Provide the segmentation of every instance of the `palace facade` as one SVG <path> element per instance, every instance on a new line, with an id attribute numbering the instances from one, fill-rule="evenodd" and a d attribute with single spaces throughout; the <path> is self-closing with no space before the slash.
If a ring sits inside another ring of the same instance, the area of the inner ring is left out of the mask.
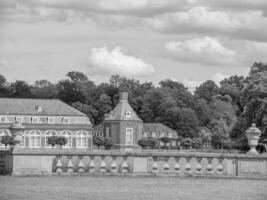
<path id="1" fill-rule="evenodd" d="M 31 99 L 9 98 L 0 98 L 0 137 L 6 135 L 11 135 L 11 127 L 15 122 L 19 122 L 24 128 L 22 132 L 22 139 L 19 145 L 20 148 L 52 148 L 47 142 L 48 137 L 53 135 L 60 136 L 65 136 L 67 139 L 67 144 L 62 148 L 92 148 L 92 125 L 88 117 L 83 113 L 66 104 L 59 100 L 53 99 Z M 0 148 L 5 148 L 4 144 L 0 144 Z"/>

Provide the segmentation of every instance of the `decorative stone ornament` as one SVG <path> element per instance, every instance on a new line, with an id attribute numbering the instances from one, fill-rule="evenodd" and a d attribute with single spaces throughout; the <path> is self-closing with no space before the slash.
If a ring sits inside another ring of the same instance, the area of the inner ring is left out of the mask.
<path id="1" fill-rule="evenodd" d="M 250 127 L 245 131 L 247 139 L 248 139 L 248 144 L 250 147 L 250 151 L 249 149 L 248 154 L 256 154 L 254 155 L 258 154 L 257 149 L 256 151 L 256 147 L 258 144 L 259 138 L 261 134 L 261 131 L 257 128 L 255 123 L 252 123 L 252 126 Z"/>
<path id="2" fill-rule="evenodd" d="M 107 169 L 106 171 L 106 165 L 104 160 L 102 160 L 100 166 L 100 172 L 102 173 L 106 173 Z"/>
<path id="3" fill-rule="evenodd" d="M 69 173 L 73 173 L 74 172 L 73 167 L 74 167 L 72 162 L 72 158 L 71 160 L 70 158 L 67 166 L 67 172 Z"/>
<path id="4" fill-rule="evenodd" d="M 84 173 L 85 171 L 85 166 L 82 159 L 80 159 L 78 167 L 78 172 L 80 173 Z"/>
<path id="5" fill-rule="evenodd" d="M 15 145 L 20 143 L 22 139 L 22 134 L 25 128 L 26 127 L 22 126 L 22 124 L 17 121 L 13 123 L 10 127 L 11 133 L 13 137 L 16 144 Z"/>
<path id="6" fill-rule="evenodd" d="M 129 168 L 126 158 L 125 158 L 122 165 L 122 173 L 125 174 L 129 172 Z"/>
<path id="7" fill-rule="evenodd" d="M 59 175 L 60 174 L 63 172 L 63 167 L 60 157 L 58 157 L 56 167 L 56 171 Z"/>

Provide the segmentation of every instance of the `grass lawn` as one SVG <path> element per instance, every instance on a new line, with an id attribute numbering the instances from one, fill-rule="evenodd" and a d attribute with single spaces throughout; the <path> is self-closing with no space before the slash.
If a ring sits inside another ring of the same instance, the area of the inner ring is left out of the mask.
<path id="1" fill-rule="evenodd" d="M 267 200 L 267 180 L 235 179 L 206 179 L 167 177 L 92 177 L 88 176 L 78 177 L 58 177 L 54 176 L 50 177 L 20 177 L 0 176 L 0 200 L 63 200 L 69 199 L 74 200 L 105 200 L 133 199 L 148 200 L 152 199 L 177 200 L 210 200 L 217 200 L 221 199 L 226 200 Z"/>

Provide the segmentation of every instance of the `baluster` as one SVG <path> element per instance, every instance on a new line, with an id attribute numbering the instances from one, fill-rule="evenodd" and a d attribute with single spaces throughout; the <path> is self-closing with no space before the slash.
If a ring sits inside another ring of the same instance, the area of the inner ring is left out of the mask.
<path id="1" fill-rule="evenodd" d="M 94 173 L 96 171 L 95 168 L 94 158 L 93 156 L 89 165 L 89 173 Z"/>
<path id="2" fill-rule="evenodd" d="M 80 155 L 79 159 L 78 172 L 80 173 L 84 173 L 85 171 L 85 166 L 83 162 L 83 157 L 81 156 Z"/>
<path id="3" fill-rule="evenodd" d="M 223 175 L 223 169 L 224 171 L 223 162 L 223 158 L 218 158 L 219 161 L 219 165 L 217 167 L 217 171 L 218 175 Z"/>
<path id="4" fill-rule="evenodd" d="M 179 175 L 180 171 L 180 167 L 179 160 L 181 159 L 178 158 L 175 163 L 174 168 L 175 173 L 178 173 Z"/>
<path id="5" fill-rule="evenodd" d="M 201 175 L 202 173 L 202 169 L 201 160 L 202 160 L 199 156 L 197 159 L 196 171 L 196 175 Z"/>
<path id="6" fill-rule="evenodd" d="M 209 175 L 213 173 L 212 159 L 213 158 L 207 158 L 208 162 L 207 169 L 207 174 Z"/>
<path id="7" fill-rule="evenodd" d="M 168 164 L 168 159 L 163 166 L 163 170 L 166 174 L 169 170 L 170 168 L 169 162 Z"/>
<path id="8" fill-rule="evenodd" d="M 185 174 L 187 175 L 191 175 L 192 173 L 191 169 L 190 158 L 186 158 L 187 164 L 185 166 Z"/>
<path id="9" fill-rule="evenodd" d="M 157 162 L 157 158 L 156 156 L 153 160 L 152 169 L 153 174 L 154 173 L 158 173 L 158 166 Z"/>
<path id="10" fill-rule="evenodd" d="M 111 172 L 113 173 L 117 173 L 118 172 L 118 168 L 115 157 L 113 157 L 113 161 L 111 165 Z"/>
<path id="11" fill-rule="evenodd" d="M 129 167 L 127 162 L 127 158 L 125 157 L 123 160 L 122 169 L 122 173 L 125 174 L 129 172 L 129 168 L 128 170 Z"/>
<path id="12" fill-rule="evenodd" d="M 100 166 L 100 172 L 102 173 L 106 173 L 107 172 L 106 167 L 105 159 L 103 156 L 102 159 Z"/>
<path id="13" fill-rule="evenodd" d="M 56 173 L 61 174 L 63 171 L 63 165 L 61 161 L 61 156 L 57 156 L 56 172 Z"/>
<path id="14" fill-rule="evenodd" d="M 69 173 L 73 173 L 74 171 L 73 167 L 74 168 L 72 161 L 72 156 L 68 156 L 70 157 L 67 159 L 69 159 L 67 167 L 67 172 Z"/>

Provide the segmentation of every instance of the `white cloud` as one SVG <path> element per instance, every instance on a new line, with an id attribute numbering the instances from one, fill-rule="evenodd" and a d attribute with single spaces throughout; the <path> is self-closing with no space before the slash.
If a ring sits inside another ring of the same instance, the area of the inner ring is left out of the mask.
<path id="1" fill-rule="evenodd" d="M 191 93 L 192 93 L 196 90 L 194 89 L 199 86 L 202 82 L 203 81 L 197 81 L 186 79 L 184 79 L 182 83 L 186 86 Z"/>
<path id="2" fill-rule="evenodd" d="M 124 54 L 119 47 L 115 47 L 115 48 L 109 51 L 107 47 L 104 47 L 100 48 L 93 48 L 89 58 L 89 63 L 93 65 L 94 67 L 95 73 L 102 73 L 110 75 L 111 74 L 120 74 L 120 75 L 133 77 L 134 76 L 143 76 L 152 74 L 154 71 L 154 67 L 151 65 L 145 62 L 141 59 L 136 57 Z"/>
<path id="3" fill-rule="evenodd" d="M 212 76 L 212 80 L 219 86 L 221 81 L 224 80 L 224 79 L 229 77 L 229 75 L 227 75 L 223 74 L 219 72 L 217 73 Z"/>
<path id="4" fill-rule="evenodd" d="M 225 48 L 218 39 L 209 37 L 205 37 L 203 38 L 194 38 L 189 40 L 183 41 L 173 41 L 166 43 L 165 47 L 170 54 L 174 56 L 174 58 L 175 58 L 182 61 L 189 62 L 202 63 L 211 65 L 214 64 L 223 64 L 232 62 L 235 52 L 232 50 Z"/>

